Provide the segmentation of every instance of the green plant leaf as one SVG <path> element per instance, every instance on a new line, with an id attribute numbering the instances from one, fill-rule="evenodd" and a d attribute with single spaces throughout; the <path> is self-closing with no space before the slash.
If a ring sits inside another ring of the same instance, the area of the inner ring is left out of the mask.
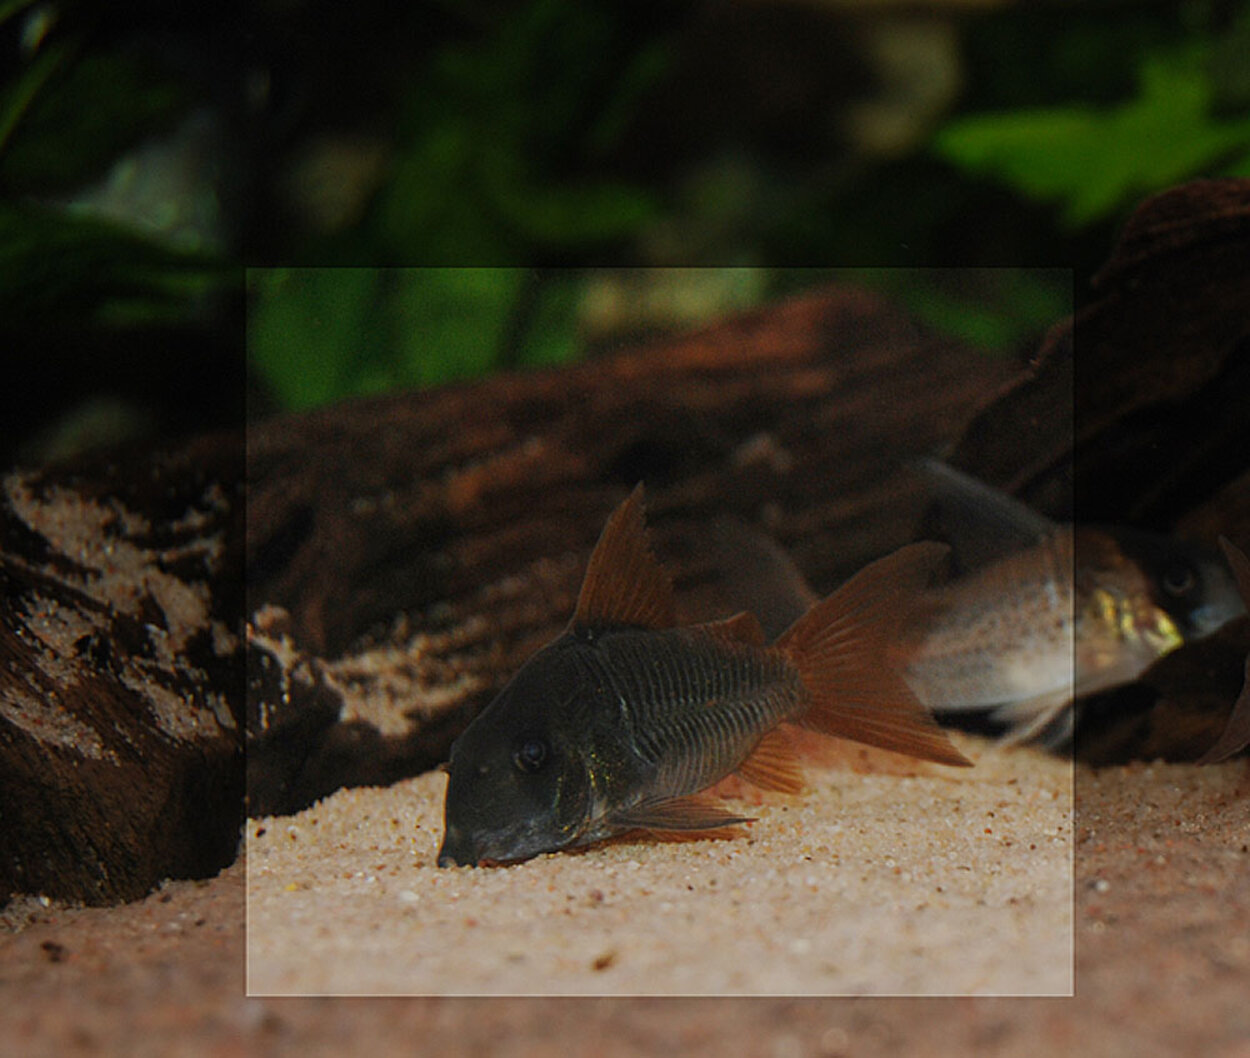
<path id="1" fill-rule="evenodd" d="M 31 107 L 36 97 L 53 76 L 68 60 L 73 50 L 71 45 L 63 43 L 46 49 L 34 59 L 0 94 L 0 158 L 21 120 Z"/>
<path id="2" fill-rule="evenodd" d="M 0 179 L 7 189 L 45 196 L 73 189 L 102 173 L 124 150 L 170 126 L 188 108 L 189 91 L 150 64 L 123 54 L 86 54 L 74 60 L 75 45 L 63 42 L 43 50 L 0 100 L 0 145 Z"/>
<path id="3" fill-rule="evenodd" d="M 518 366 L 567 360 L 577 354 L 576 313 L 581 284 L 579 276 L 556 272 L 540 277 L 521 268 L 416 268 L 394 269 L 277 268 L 248 270 L 247 279 L 249 302 L 248 340 L 251 367 L 283 408 L 303 409 L 341 399 L 405 387 L 434 385 L 481 375 L 504 366 Z"/>
<path id="4" fill-rule="evenodd" d="M 579 312 L 585 292 L 585 278 L 581 273 L 553 271 L 536 283 L 536 292 L 525 326 L 517 338 L 514 362 L 523 366 L 542 366 L 574 361 L 582 353 L 582 345 L 578 331 Z"/>
<path id="5" fill-rule="evenodd" d="M 249 300 L 248 348 L 250 362 L 286 409 L 306 409 L 357 391 L 374 365 L 360 354 L 370 346 L 377 320 L 373 310 L 382 273 L 373 269 L 276 268 L 247 270 Z"/>
<path id="6" fill-rule="evenodd" d="M 620 182 L 587 180 L 539 181 L 527 173 L 518 155 L 494 152 L 482 168 L 480 185 L 487 207 L 510 230 L 517 233 L 527 241 L 548 246 L 575 246 L 617 238 L 636 230 L 655 213 L 656 207 L 653 197 L 642 190 Z"/>
<path id="7" fill-rule="evenodd" d="M 512 268 L 430 268 L 402 271 L 394 308 L 398 325 L 394 330 L 407 381 L 424 385 L 480 375 L 499 361 L 524 279 L 524 270 Z"/>
<path id="8" fill-rule="evenodd" d="M 115 223 L 47 207 L 0 203 L 0 315 L 8 325 L 47 327 L 109 327 L 184 321 L 197 313 L 204 296 L 228 283 L 233 273 L 223 263 L 207 255 L 178 251 L 147 239 Z"/>
<path id="9" fill-rule="evenodd" d="M 436 48 L 408 91 L 398 125 L 397 146 L 387 185 L 379 190 L 371 217 L 391 259 L 408 261 L 513 263 L 533 259 L 535 249 L 546 252 L 582 248 L 633 235 L 658 209 L 653 195 L 600 169 L 646 93 L 667 66 L 668 48 L 652 39 L 635 52 L 629 50 L 631 30 L 606 8 L 567 0 L 540 0 L 502 14 L 481 37 Z"/>
<path id="10" fill-rule="evenodd" d="M 1211 88 L 1204 69 L 1202 49 L 1190 47 L 1175 53 L 1153 56 L 1142 63 L 1139 97 L 1118 107 L 1102 109 L 1076 105 L 960 119 L 947 125 L 934 140 L 937 153 L 966 171 L 1001 179 L 1032 199 L 1061 203 L 1066 224 L 1075 228 L 1111 214 L 1127 200 L 1180 181 L 1217 165 L 1250 144 L 1250 119 L 1221 119 L 1210 116 Z"/>

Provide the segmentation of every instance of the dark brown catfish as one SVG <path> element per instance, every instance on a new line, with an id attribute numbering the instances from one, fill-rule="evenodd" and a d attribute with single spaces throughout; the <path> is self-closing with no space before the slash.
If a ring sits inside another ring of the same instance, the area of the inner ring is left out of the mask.
<path id="1" fill-rule="evenodd" d="M 757 620 L 747 612 L 716 623 L 675 628 L 671 582 L 649 548 L 640 486 L 610 517 L 590 560 L 572 621 L 563 635 L 533 656 L 452 746 L 445 806 L 445 835 L 438 859 L 440 866 L 506 862 L 587 844 L 627 831 L 703 831 L 751 821 L 726 810 L 704 791 L 732 772 L 763 788 L 797 792 L 802 786 L 798 765 L 779 724 L 789 721 L 824 733 L 950 765 L 969 765 L 886 660 L 891 635 L 946 549 L 938 544 L 913 544 L 868 566 L 834 594 L 814 605 L 769 647 Z"/>

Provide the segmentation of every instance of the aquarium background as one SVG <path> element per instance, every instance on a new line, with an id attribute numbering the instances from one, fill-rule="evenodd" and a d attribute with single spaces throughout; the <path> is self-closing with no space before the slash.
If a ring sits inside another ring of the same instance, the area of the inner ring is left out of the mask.
<path id="1" fill-rule="evenodd" d="M 1001 356 L 1025 356 L 1074 295 L 1078 308 L 1130 210 L 1147 195 L 1192 177 L 1250 173 L 1250 3 L 1082 5 L 932 4 L 557 0 L 333 4 L 319 0 L 257 0 L 241 10 L 10 0 L 0 4 L 0 44 L 8 59 L 0 92 L 0 333 L 12 377 L 0 409 L 0 454 L 6 464 L 71 457 L 104 445 L 162 440 L 369 393 L 560 363 L 695 325 L 837 278 L 873 285 L 902 300 L 923 322 Z"/>

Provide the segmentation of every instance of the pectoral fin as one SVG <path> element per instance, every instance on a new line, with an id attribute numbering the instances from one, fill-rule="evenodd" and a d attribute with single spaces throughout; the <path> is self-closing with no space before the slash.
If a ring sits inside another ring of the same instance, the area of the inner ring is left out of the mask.
<path id="1" fill-rule="evenodd" d="M 1031 698 L 1004 704 L 989 713 L 992 720 L 1009 728 L 999 740 L 1006 745 L 1022 744 L 1039 738 L 1049 748 L 1055 748 L 1066 743 L 1073 733 L 1075 719 L 1072 709 L 1072 697 L 1070 688 L 1060 688 Z"/>
<path id="2" fill-rule="evenodd" d="M 612 814 L 607 821 L 610 825 L 621 830 L 638 829 L 653 831 L 696 831 L 711 830 L 755 821 L 752 817 L 744 817 L 726 811 L 708 798 L 695 795 L 647 801 Z"/>

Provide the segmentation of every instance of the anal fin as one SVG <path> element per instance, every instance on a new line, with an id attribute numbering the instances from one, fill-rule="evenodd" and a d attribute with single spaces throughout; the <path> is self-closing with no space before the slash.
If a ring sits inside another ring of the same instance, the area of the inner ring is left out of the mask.
<path id="1" fill-rule="evenodd" d="M 805 787 L 802 772 L 791 738 L 784 728 L 778 727 L 768 732 L 748 757 L 739 765 L 737 772 L 741 778 L 762 789 L 794 794 L 799 792 Z"/>

